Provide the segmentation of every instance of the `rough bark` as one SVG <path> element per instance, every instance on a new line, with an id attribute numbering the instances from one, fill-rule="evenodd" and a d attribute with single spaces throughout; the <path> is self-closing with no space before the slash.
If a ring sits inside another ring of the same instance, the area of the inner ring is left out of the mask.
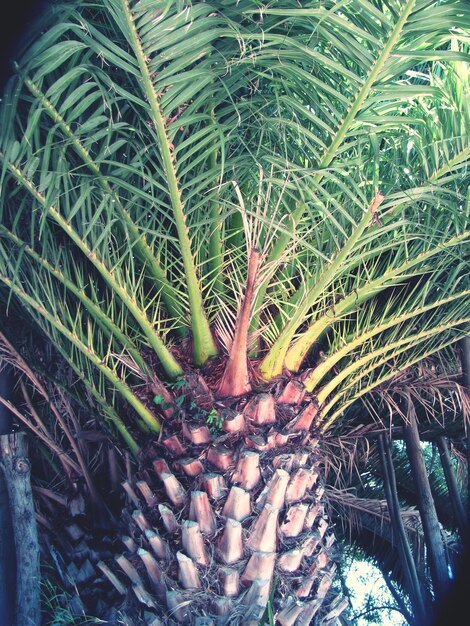
<path id="1" fill-rule="evenodd" d="M 7 485 L 2 471 L 0 471 L 0 527 L 1 531 L 0 546 L 0 615 L 7 625 L 13 623 L 14 615 L 15 582 L 16 568 L 11 565 L 15 565 L 15 557 L 13 531 Z M 11 412 L 0 402 L 0 436 L 10 433 L 12 426 Z M 0 395 L 8 400 L 12 386 L 11 373 L 4 367 L 0 372 Z"/>
<path id="2" fill-rule="evenodd" d="M 323 502 L 324 488 L 320 469 L 321 455 L 317 439 L 297 418 L 308 410 L 312 400 L 303 393 L 292 395 L 292 385 L 272 393 L 263 392 L 234 402 L 231 408 L 220 409 L 219 416 L 223 422 L 221 431 L 210 433 L 211 441 L 193 436 L 204 424 L 169 420 L 165 424 L 166 435 L 181 444 L 168 446 L 165 439 L 153 444 L 132 483 L 125 485 L 129 507 L 123 516 L 126 554 L 101 569 L 118 592 L 124 575 L 139 601 L 154 611 L 166 626 L 181 623 L 187 625 L 210 624 L 238 626 L 259 623 L 268 602 L 278 624 L 306 626 L 316 619 L 335 619 L 345 604 L 330 590 L 336 568 L 334 538 Z M 144 473 L 148 488 L 144 491 L 138 487 Z M 309 411 L 309 429 L 317 412 Z M 149 595 L 144 597 L 136 572 Z M 244 419 L 232 419 L 241 412 Z"/>
<path id="3" fill-rule="evenodd" d="M 0 471 L 0 526 L 1 530 L 0 547 L 0 614 L 7 624 L 13 624 L 15 588 L 15 567 L 11 567 L 15 562 L 15 557 L 13 531 L 10 512 L 10 506 L 7 487 L 2 471 Z"/>
<path id="4" fill-rule="evenodd" d="M 0 377 L 0 396 L 9 401 L 13 384 L 12 373 L 10 369 L 1 362 Z M 12 418 L 11 413 L 7 407 L 0 402 L 0 435 L 11 433 L 12 425 Z"/>
<path id="5" fill-rule="evenodd" d="M 449 583 L 448 564 L 436 510 L 428 478 L 420 441 L 417 422 L 413 413 L 409 412 L 404 430 L 407 452 L 410 463 L 412 474 L 416 487 L 419 510 L 423 527 L 424 538 L 428 552 L 431 575 L 435 597 L 439 600 L 448 591 Z"/>
<path id="6" fill-rule="evenodd" d="M 469 589 L 468 582 L 470 578 L 470 530 L 468 526 L 468 520 L 470 520 L 470 496 L 467 499 L 467 509 L 466 546 L 464 555 L 456 574 L 454 581 L 447 596 L 441 604 L 436 622 L 431 626 L 447 626 L 451 624 L 458 624 L 462 622 L 462 609 L 467 606 Z M 460 355 L 462 367 L 463 381 L 463 385 L 466 392 L 470 398 L 470 337 L 466 336 L 460 343 Z M 468 421 L 466 425 L 467 441 L 467 457 L 468 467 L 470 467 L 470 430 Z M 468 494 L 470 494 L 470 471 L 468 474 Z"/>
<path id="7" fill-rule="evenodd" d="M 14 534 L 16 554 L 16 615 L 15 626 L 39 626 L 41 622 L 40 611 L 40 573 L 39 548 L 30 477 L 30 464 L 25 453 L 24 433 L 14 433 L 0 436 L 0 466 L 6 482 L 9 498 Z"/>

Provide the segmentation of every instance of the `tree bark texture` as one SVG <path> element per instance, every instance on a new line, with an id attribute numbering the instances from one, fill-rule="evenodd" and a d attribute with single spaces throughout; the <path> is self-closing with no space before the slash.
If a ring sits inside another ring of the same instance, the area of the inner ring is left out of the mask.
<path id="1" fill-rule="evenodd" d="M 100 562 L 98 566 L 119 594 L 126 593 L 130 586 L 138 600 L 169 625 L 200 626 L 204 623 L 226 626 L 257 626 L 269 605 L 277 626 L 303 626 L 332 623 L 344 608 L 343 598 L 331 587 L 337 566 L 334 531 L 330 526 L 323 479 L 323 454 L 318 440 L 310 431 L 318 412 L 317 404 L 305 400 L 301 383 L 292 380 L 274 394 L 256 393 L 230 408 L 219 409 L 222 427 L 211 431 L 201 419 L 167 419 L 164 435 L 147 450 L 137 474 L 122 482 L 129 501 L 122 515 L 125 552 L 108 563 Z"/>
<path id="2" fill-rule="evenodd" d="M 404 430 L 407 452 L 411 467 L 412 476 L 416 486 L 418 503 L 426 546 L 428 551 L 431 576 L 436 599 L 440 599 L 447 591 L 449 586 L 449 576 L 447 559 L 442 538 L 441 531 L 428 478 L 420 441 L 417 423 L 414 415 L 409 413 Z"/>
<path id="3" fill-rule="evenodd" d="M 16 618 L 11 626 L 39 626 L 41 622 L 40 611 L 40 571 L 39 546 L 30 478 L 30 464 L 25 452 L 25 433 L 13 433 L 0 436 L 0 466 L 8 492 L 16 553 Z"/>
<path id="4" fill-rule="evenodd" d="M 15 578 L 15 554 L 13 530 L 11 520 L 10 505 L 6 483 L 0 470 L 0 578 L 0 615 L 5 624 L 9 625 L 13 623 L 14 616 Z"/>
<path id="5" fill-rule="evenodd" d="M 5 366 L 2 361 L 0 372 L 0 396 L 9 401 L 13 384 L 12 373 L 9 367 Z M 12 417 L 11 413 L 7 407 L 0 403 L 0 435 L 6 434 L 12 431 Z"/>
<path id="6" fill-rule="evenodd" d="M 14 617 L 15 580 L 16 574 L 14 540 L 8 491 L 3 472 L 0 471 L 0 527 L 1 531 L 0 538 L 0 615 L 5 624 L 12 624 Z M 12 382 L 11 372 L 3 363 L 0 373 L 0 395 L 8 400 L 11 394 Z M 10 433 L 12 428 L 12 421 L 10 411 L 0 402 L 0 436 Z"/>

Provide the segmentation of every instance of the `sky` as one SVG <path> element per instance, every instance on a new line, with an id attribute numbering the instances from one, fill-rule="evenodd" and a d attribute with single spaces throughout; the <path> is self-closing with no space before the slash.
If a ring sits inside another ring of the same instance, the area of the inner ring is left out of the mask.
<path id="1" fill-rule="evenodd" d="M 379 569 L 373 565 L 364 561 L 356 560 L 351 563 L 351 566 L 346 576 L 346 583 L 351 595 L 352 606 L 355 614 L 358 615 L 365 610 L 368 597 L 370 597 L 372 606 L 385 606 L 389 605 L 393 606 L 395 603 L 384 581 Z M 383 626 L 407 626 L 408 623 L 398 611 L 388 610 L 385 609 L 380 611 L 380 621 L 374 622 Z M 370 626 L 371 622 L 364 615 L 364 618 L 357 618 L 354 622 L 354 626 Z"/>

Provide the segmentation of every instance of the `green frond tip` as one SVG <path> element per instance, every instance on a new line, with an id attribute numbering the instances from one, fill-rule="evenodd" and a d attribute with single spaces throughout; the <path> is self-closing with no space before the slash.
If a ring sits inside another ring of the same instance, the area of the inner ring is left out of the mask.
<path id="1" fill-rule="evenodd" d="M 54 122 L 60 128 L 74 150 L 88 168 L 101 188 L 112 196 L 120 218 L 118 224 L 125 227 L 127 233 L 132 239 L 134 247 L 136 253 L 147 266 L 151 276 L 161 291 L 162 298 L 169 313 L 177 319 L 180 315 L 179 308 L 175 302 L 171 287 L 167 278 L 157 259 L 152 252 L 144 236 L 140 233 L 138 228 L 122 204 L 120 197 L 113 189 L 106 177 L 102 173 L 99 166 L 93 159 L 90 153 L 57 110 L 35 83 L 26 76 L 25 83 L 33 96 L 40 100 L 45 110 Z M 176 328 L 181 334 L 185 334 L 185 329 L 182 325 Z"/>
<path id="2" fill-rule="evenodd" d="M 19 183 L 23 186 L 42 207 L 47 217 L 56 223 L 77 247 L 89 260 L 94 266 L 107 284 L 119 297 L 140 326 L 159 359 L 168 376 L 173 379 L 182 374 L 182 368 L 153 326 L 146 313 L 138 306 L 132 293 L 116 279 L 113 273 L 96 251 L 91 249 L 81 235 L 54 206 L 50 206 L 47 199 L 27 177 L 24 172 L 6 160 L 4 155 L 0 152 L 0 159 Z"/>

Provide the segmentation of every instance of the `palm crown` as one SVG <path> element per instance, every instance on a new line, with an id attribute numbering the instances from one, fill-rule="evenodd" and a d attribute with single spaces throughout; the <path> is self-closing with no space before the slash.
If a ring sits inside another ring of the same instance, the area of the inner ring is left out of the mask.
<path id="1" fill-rule="evenodd" d="M 463 180 L 468 148 L 465 126 L 468 117 L 463 29 L 468 18 L 459 3 L 385 3 L 369 11 L 359 2 L 346 6 L 286 3 L 265 7 L 252 3 L 226 3 L 221 11 L 208 4 L 113 3 L 64 9 L 59 22 L 28 48 L 2 110 L 3 148 L 2 281 L 36 317 L 103 402 L 109 405 L 108 383 L 131 403 L 143 419 L 157 426 L 130 387 L 130 376 L 152 377 L 143 355 L 150 350 L 157 356 L 162 377 L 175 378 L 183 373 L 183 363 L 171 348 L 190 336 L 193 363 L 198 366 L 231 347 L 250 260 L 256 250 L 255 284 L 249 313 L 250 352 L 263 379 L 300 370 L 313 346 L 326 341 L 328 358 L 307 372 L 306 388 L 315 392 L 340 362 L 340 370 L 319 393 L 325 423 L 371 387 L 464 333 L 468 319 L 462 250 L 465 245 L 468 198 Z"/>
<path id="2" fill-rule="evenodd" d="M 469 330 L 467 162 L 469 153 L 468 46 L 470 14 L 464 2 L 425 0 L 353 0 L 347 3 L 278 1 L 266 4 L 249 0 L 220 2 L 101 1 L 58 5 L 53 19 L 26 49 L 2 101 L 0 275 L 5 303 L 20 304 L 52 340 L 100 408 L 135 454 L 144 432 L 158 432 L 164 410 L 149 401 L 167 392 L 161 381 L 174 381 L 195 368 L 204 373 L 218 398 L 237 398 L 287 377 L 298 382 L 320 410 L 315 424 L 322 432 L 338 420 L 352 404 L 405 369 L 462 338 Z M 123 401 L 133 408 L 133 417 L 122 418 Z"/>

